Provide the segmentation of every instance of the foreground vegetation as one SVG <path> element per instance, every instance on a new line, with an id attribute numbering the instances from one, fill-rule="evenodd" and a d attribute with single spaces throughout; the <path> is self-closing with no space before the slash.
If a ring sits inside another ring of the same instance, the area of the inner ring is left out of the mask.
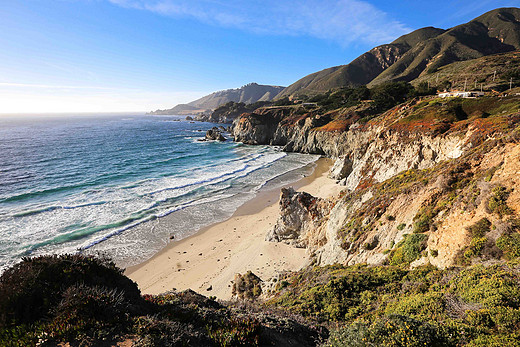
<path id="1" fill-rule="evenodd" d="M 312 267 L 280 279 L 274 297 L 264 304 L 242 303 L 220 303 L 190 291 L 152 296 L 141 296 L 136 285 L 108 260 L 76 255 L 38 257 L 25 260 L 3 273 L 0 279 L 0 346 L 54 346 L 67 341 L 74 345 L 113 345 L 124 340 L 136 346 L 255 346 L 259 345 L 300 346 L 322 345 L 327 346 L 520 346 L 520 263 L 512 262 L 485 267 L 481 265 L 443 270 L 428 266 L 411 270 L 396 266 L 340 266 Z"/>
<path id="2" fill-rule="evenodd" d="M 517 262 L 486 267 L 478 266 L 440 270 L 430 266 L 409 270 L 394 266 L 369 267 L 364 265 L 348 267 L 341 266 L 313 267 L 281 280 L 276 296 L 266 304 L 270 306 L 282 307 L 296 313 L 325 322 L 335 322 L 326 346 L 504 346 L 520 346 L 520 264 Z"/>
<path id="3" fill-rule="evenodd" d="M 80 346 L 114 345 L 125 340 L 135 346 L 251 346 L 264 345 L 311 346 L 324 337 L 325 330 L 314 326 L 296 315 L 285 315 L 281 317 L 268 311 L 257 311 L 247 306 L 225 305 L 191 291 L 169 293 L 155 296 L 147 295 L 141 296 L 136 284 L 129 279 L 109 260 L 79 255 L 43 256 L 25 260 L 4 272 L 0 278 L 0 346 L 54 346 L 66 342 Z"/>

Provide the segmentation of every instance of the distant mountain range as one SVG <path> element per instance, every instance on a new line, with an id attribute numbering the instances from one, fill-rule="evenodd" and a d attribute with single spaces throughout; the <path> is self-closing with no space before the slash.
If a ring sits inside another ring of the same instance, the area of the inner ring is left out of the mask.
<path id="1" fill-rule="evenodd" d="M 493 54 L 515 51 L 520 49 L 520 8 L 501 8 L 489 12 L 469 22 L 447 30 L 430 27 L 422 28 L 401 37 L 389 44 L 382 45 L 372 49 L 348 64 L 329 68 L 306 76 L 289 86 L 277 96 L 277 99 L 293 95 L 309 95 L 321 93 L 342 87 L 365 85 L 372 86 L 390 81 L 411 81 L 426 74 L 434 72 L 441 67 L 454 62 L 473 59 Z"/>
<path id="2" fill-rule="evenodd" d="M 209 114 L 218 107 L 231 101 L 251 104 L 260 101 L 270 101 L 292 96 L 318 94 L 339 88 L 366 85 L 370 87 L 390 81 L 406 81 L 415 83 L 419 81 L 430 81 L 430 76 L 436 73 L 434 81 L 438 81 L 441 68 L 455 62 L 466 61 L 486 56 L 520 50 L 520 8 L 500 8 L 486 13 L 467 23 L 446 30 L 432 27 L 422 28 L 400 37 L 393 42 L 376 47 L 358 57 L 349 64 L 328 68 L 304 77 L 287 87 L 263 85 L 252 83 L 237 89 L 230 89 L 216 92 L 186 104 L 180 104 L 171 109 L 152 112 L 152 114 Z M 451 74 L 456 76 L 456 72 L 450 71 Z"/>
<path id="3" fill-rule="evenodd" d="M 180 104 L 170 109 L 162 110 L 158 110 L 150 113 L 157 115 L 175 114 L 179 115 L 188 114 L 198 114 L 212 111 L 218 107 L 231 101 L 236 102 L 241 102 L 247 104 L 251 104 L 260 101 L 270 101 L 285 88 L 280 86 L 262 85 L 255 83 L 250 83 L 237 89 L 227 89 L 229 90 L 218 91 L 186 104 Z"/>

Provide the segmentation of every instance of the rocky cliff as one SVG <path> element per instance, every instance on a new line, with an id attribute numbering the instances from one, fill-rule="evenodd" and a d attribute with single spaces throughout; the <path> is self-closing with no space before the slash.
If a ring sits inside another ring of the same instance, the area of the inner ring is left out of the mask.
<path id="1" fill-rule="evenodd" d="M 491 262 L 502 258 L 508 249 L 499 247 L 520 225 L 515 218 L 520 212 L 520 188 L 517 176 L 520 165 L 519 96 L 505 98 L 486 98 L 469 100 L 413 99 L 367 121 L 363 117 L 366 107 L 362 105 L 324 114 L 304 113 L 296 107 L 266 108 L 242 116 L 233 123 L 235 140 L 251 144 L 270 144 L 284 146 L 284 150 L 321 154 L 338 159 L 329 174 L 346 188 L 342 195 L 329 200 L 317 199 L 305 193 L 283 190 L 280 201 L 281 216 L 266 238 L 271 241 L 280 241 L 307 248 L 313 262 L 320 265 L 339 263 L 351 265 L 360 263 L 379 264 L 407 264 L 413 266 L 429 263 L 442 268 L 466 262 Z M 487 231 L 474 231 L 482 224 L 488 225 Z"/>

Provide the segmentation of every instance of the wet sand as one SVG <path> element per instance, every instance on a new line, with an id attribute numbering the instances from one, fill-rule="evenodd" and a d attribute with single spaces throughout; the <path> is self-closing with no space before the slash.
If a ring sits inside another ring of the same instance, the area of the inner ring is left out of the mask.
<path id="1" fill-rule="evenodd" d="M 306 251 L 280 243 L 268 242 L 264 240 L 266 234 L 275 224 L 279 214 L 279 189 L 262 192 L 239 208 L 230 218 L 223 222 L 214 224 L 201 230 L 194 235 L 179 241 L 172 242 L 166 247 L 146 262 L 126 269 L 125 274 L 137 283 L 143 294 L 157 294 L 171 290 L 182 290 L 190 288 L 202 294 L 226 300 L 231 298 L 231 283 L 236 273 L 244 273 L 250 270 L 262 279 L 270 279 L 276 272 L 285 270 L 294 271 L 300 269 L 307 261 Z M 333 161 L 322 158 L 317 161 L 315 170 L 312 174 L 292 184 L 286 185 L 319 197 L 328 197 L 339 193 L 343 187 L 335 184 L 334 180 L 327 178 L 327 173 Z M 162 217 L 159 223 L 175 223 L 174 218 Z"/>

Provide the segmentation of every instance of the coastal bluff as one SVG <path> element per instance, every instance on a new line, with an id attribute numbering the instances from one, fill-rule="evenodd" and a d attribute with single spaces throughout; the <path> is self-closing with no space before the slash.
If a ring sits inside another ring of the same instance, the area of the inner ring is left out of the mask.
<path id="1" fill-rule="evenodd" d="M 468 102 L 455 101 L 461 108 L 454 111 L 449 102 L 414 99 L 394 107 L 366 121 L 362 121 L 363 108 L 358 106 L 326 113 L 304 112 L 294 107 L 265 107 L 237 118 L 233 125 L 234 140 L 249 144 L 282 146 L 285 151 L 318 154 L 334 159 L 335 163 L 329 174 L 344 189 L 340 195 L 323 200 L 310 195 L 285 189 L 280 194 L 280 215 L 276 225 L 267 232 L 266 239 L 306 248 L 310 263 L 322 266 L 330 264 L 406 264 L 412 267 L 427 264 L 445 268 L 465 262 L 487 262 L 501 258 L 503 253 L 496 244 L 516 227 L 510 218 L 520 213 L 520 190 L 516 176 L 520 167 L 519 123 L 520 96 L 511 96 L 507 98 L 490 98 Z M 478 251 L 473 251 L 475 240 L 470 230 L 481 220 L 486 220 L 493 225 L 493 232 L 486 236 Z M 480 114 L 504 103 L 515 105 L 511 109 L 486 118 L 469 116 L 480 103 Z M 501 199 L 509 211 L 507 215 L 499 214 L 490 207 L 496 199 Z M 459 111 L 465 114 L 448 118 L 446 113 Z M 413 253 L 404 255 L 410 247 L 414 249 Z M 437 116 L 426 119 L 425 114 Z"/>

